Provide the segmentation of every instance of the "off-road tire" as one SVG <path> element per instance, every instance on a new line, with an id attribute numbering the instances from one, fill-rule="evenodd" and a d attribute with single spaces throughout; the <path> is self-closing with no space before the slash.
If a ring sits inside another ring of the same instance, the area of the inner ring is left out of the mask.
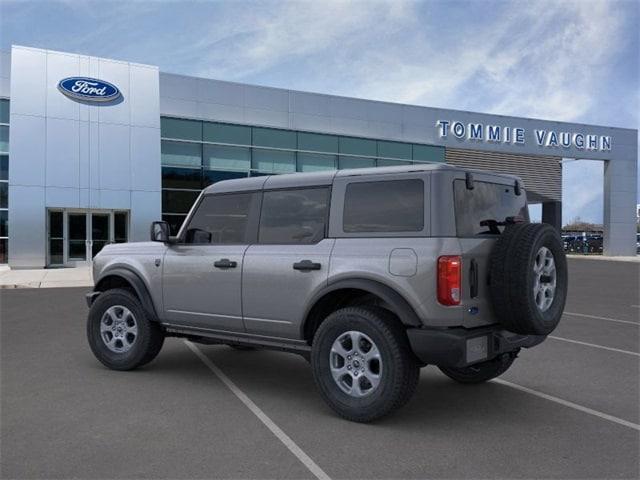
<path id="1" fill-rule="evenodd" d="M 506 354 L 489 361 L 461 368 L 449 367 L 438 367 L 445 375 L 459 383 L 466 384 L 476 384 L 485 382 L 498 377 L 507 371 L 511 367 L 517 355 L 515 354 Z"/>
<path id="2" fill-rule="evenodd" d="M 89 312 L 87 322 L 87 337 L 91 350 L 99 361 L 110 369 L 123 371 L 135 369 L 152 361 L 159 354 L 164 342 L 164 334 L 160 325 L 149 318 L 140 302 L 133 293 L 125 289 L 111 289 L 100 294 L 94 302 Z M 112 352 L 106 345 L 101 337 L 100 324 L 103 316 L 108 308 L 116 305 L 125 307 L 134 315 L 137 326 L 137 333 L 135 341 L 127 352 L 120 353 Z"/>
<path id="3" fill-rule="evenodd" d="M 561 238 L 556 230 L 549 224 L 523 223 L 507 226 L 496 243 L 491 255 L 489 273 L 491 302 L 497 319 L 508 330 L 515 333 L 533 335 L 548 335 L 556 328 L 564 310 L 568 286 L 567 262 Z M 554 256 L 556 281 L 553 301 L 546 311 L 541 311 L 536 304 L 534 290 L 535 275 L 533 269 L 535 259 L 541 247 L 546 247 Z"/>
<path id="4" fill-rule="evenodd" d="M 377 307 L 358 306 L 339 309 L 327 317 L 318 328 L 313 340 L 311 356 L 311 364 L 316 384 L 323 399 L 337 414 L 348 420 L 358 422 L 369 422 L 380 418 L 403 406 L 413 395 L 419 379 L 419 366 L 410 348 L 404 327 L 396 317 L 385 309 Z M 341 335 L 350 331 L 359 331 L 371 338 L 375 343 L 380 353 L 383 365 L 380 376 L 380 382 L 376 389 L 366 396 L 355 398 L 342 391 L 334 379 L 330 369 L 330 351 L 335 340 Z"/>

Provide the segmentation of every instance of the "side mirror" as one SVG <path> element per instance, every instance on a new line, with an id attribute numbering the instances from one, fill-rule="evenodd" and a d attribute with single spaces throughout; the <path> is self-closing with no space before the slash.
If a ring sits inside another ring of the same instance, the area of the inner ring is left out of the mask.
<path id="1" fill-rule="evenodd" d="M 150 239 L 151 241 L 167 243 L 169 242 L 169 237 L 170 231 L 169 224 L 164 221 L 155 221 L 151 223 L 150 234 Z"/>

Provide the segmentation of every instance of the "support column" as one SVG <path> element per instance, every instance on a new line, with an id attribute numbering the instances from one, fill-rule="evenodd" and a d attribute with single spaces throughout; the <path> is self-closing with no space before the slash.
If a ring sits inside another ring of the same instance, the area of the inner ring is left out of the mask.
<path id="1" fill-rule="evenodd" d="M 546 223 L 551 225 L 555 228 L 560 232 L 562 227 L 562 202 L 556 201 L 552 201 L 548 202 L 542 202 L 542 223 Z"/>
<path id="2" fill-rule="evenodd" d="M 604 173 L 604 197 L 603 201 L 604 207 L 603 217 L 604 221 L 604 255 L 617 256 L 636 256 L 636 215 L 637 193 L 637 143 L 629 148 L 631 154 L 625 158 L 618 158 L 605 162 Z"/>

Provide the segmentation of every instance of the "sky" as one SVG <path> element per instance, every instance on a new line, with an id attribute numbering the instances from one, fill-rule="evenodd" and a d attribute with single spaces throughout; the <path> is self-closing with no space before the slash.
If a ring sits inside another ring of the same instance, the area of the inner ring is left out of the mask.
<path id="1" fill-rule="evenodd" d="M 639 128 L 640 0 L 540 1 L 536 0 L 490 1 L 290 1 L 107 1 L 103 0 L 27 1 L 0 0 L 0 49 L 9 50 L 12 44 L 52 49 L 156 65 L 163 71 L 293 89 L 428 106 L 631 128 Z M 599 223 L 602 219 L 602 162 L 574 161 L 563 163 L 563 222 L 576 218 Z"/>

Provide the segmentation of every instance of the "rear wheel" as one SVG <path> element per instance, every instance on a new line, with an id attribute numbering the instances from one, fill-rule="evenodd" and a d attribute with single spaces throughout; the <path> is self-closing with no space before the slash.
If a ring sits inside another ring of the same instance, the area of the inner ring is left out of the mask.
<path id="1" fill-rule="evenodd" d="M 115 370 L 130 370 L 146 364 L 153 360 L 161 350 L 164 340 L 164 335 L 161 328 L 157 323 L 150 320 L 139 301 L 130 291 L 122 289 L 113 289 L 102 293 L 95 301 L 90 309 L 87 321 L 87 335 L 90 348 L 98 360 L 106 366 Z"/>
<path id="2" fill-rule="evenodd" d="M 414 392 L 419 378 L 419 367 L 413 356 L 404 330 L 397 318 L 384 309 L 371 307 L 348 307 L 332 313 L 320 326 L 314 337 L 311 356 L 311 362 L 315 380 L 323 398 L 334 411 L 346 419 L 359 422 L 368 422 L 384 416 L 405 404 Z"/>
<path id="3" fill-rule="evenodd" d="M 460 383 L 467 384 L 475 384 L 485 382 L 498 377 L 507 371 L 513 363 L 516 357 L 517 353 L 509 353 L 498 357 L 492 360 L 461 368 L 438 367 L 448 377 Z"/>

